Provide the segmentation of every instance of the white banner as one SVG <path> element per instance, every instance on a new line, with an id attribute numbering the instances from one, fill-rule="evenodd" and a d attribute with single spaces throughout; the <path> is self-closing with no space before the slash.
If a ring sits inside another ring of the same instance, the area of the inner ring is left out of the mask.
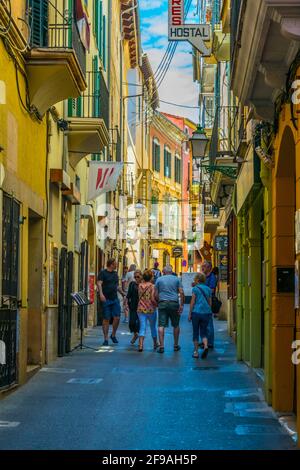
<path id="1" fill-rule="evenodd" d="M 88 194 L 87 201 L 91 201 L 99 196 L 104 193 L 115 190 L 118 182 L 119 177 L 123 168 L 123 163 L 109 162 L 99 162 L 91 161 L 89 164 L 89 177 Z"/>

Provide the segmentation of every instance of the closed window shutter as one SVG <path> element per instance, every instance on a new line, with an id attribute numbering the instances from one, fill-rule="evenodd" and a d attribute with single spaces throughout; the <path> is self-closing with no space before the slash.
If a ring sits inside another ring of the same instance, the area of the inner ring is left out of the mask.
<path id="1" fill-rule="evenodd" d="M 152 162 L 153 170 L 156 170 L 156 147 L 155 142 L 156 141 L 152 140 Z"/>
<path id="2" fill-rule="evenodd" d="M 160 172 L 160 145 L 157 145 L 157 171 Z"/>
<path id="3" fill-rule="evenodd" d="M 98 45 L 99 53 L 102 61 L 103 51 L 103 10 L 103 3 L 101 0 L 99 3 L 99 22 L 98 41 Z"/>
<path id="4" fill-rule="evenodd" d="M 100 117 L 100 84 L 99 65 L 99 61 L 97 56 L 93 56 L 93 78 L 94 76 L 93 85 L 94 89 L 93 91 L 94 101 L 93 105 L 94 117 Z"/>
<path id="5" fill-rule="evenodd" d="M 44 47 L 48 45 L 48 0 L 29 0 L 30 16 L 31 38 L 31 45 L 37 47 Z"/>
<path id="6" fill-rule="evenodd" d="M 103 55 L 102 60 L 104 69 L 106 70 L 106 18 L 107 17 L 103 16 L 103 53 L 102 51 Z"/>

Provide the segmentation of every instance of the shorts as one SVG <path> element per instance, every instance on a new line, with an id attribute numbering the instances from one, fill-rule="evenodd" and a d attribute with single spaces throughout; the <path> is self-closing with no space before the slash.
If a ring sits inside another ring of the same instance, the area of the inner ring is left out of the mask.
<path id="1" fill-rule="evenodd" d="M 106 300 L 106 302 L 103 302 L 103 319 L 105 320 L 109 320 L 112 318 L 121 316 L 121 309 L 120 302 L 118 298 L 114 299 L 116 300 Z"/>
<path id="2" fill-rule="evenodd" d="M 169 325 L 169 319 L 171 320 L 171 324 L 173 328 L 177 328 L 179 325 L 180 320 L 180 316 L 178 312 L 180 307 L 178 302 L 168 301 L 164 301 L 166 302 L 160 302 L 158 305 L 158 310 L 159 314 L 158 325 L 160 327 L 168 327 Z"/>

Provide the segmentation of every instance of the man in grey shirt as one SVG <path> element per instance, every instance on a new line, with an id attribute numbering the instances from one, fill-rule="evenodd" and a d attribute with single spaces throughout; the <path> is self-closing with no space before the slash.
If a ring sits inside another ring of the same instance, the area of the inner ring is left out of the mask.
<path id="1" fill-rule="evenodd" d="M 170 318 L 174 333 L 174 351 L 179 351 L 180 347 L 178 343 L 179 339 L 180 329 L 179 327 L 180 317 L 183 311 L 184 301 L 184 295 L 181 282 L 178 277 L 174 276 L 172 273 L 172 266 L 166 266 L 163 270 L 163 276 L 158 279 L 155 284 L 156 294 L 158 305 L 159 318 L 158 322 L 159 328 L 159 334 L 160 346 L 158 349 L 158 353 L 164 353 L 164 330 L 169 324 L 169 318 Z M 180 298 L 180 304 L 179 301 L 179 296 Z"/>

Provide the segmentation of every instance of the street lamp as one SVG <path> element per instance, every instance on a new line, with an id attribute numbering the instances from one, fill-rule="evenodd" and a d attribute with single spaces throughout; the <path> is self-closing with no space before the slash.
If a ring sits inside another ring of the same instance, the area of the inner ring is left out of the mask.
<path id="1" fill-rule="evenodd" d="M 209 140 L 206 135 L 205 131 L 199 124 L 197 128 L 197 129 L 189 140 L 192 150 L 192 155 L 194 158 L 201 157 L 205 157 L 207 145 L 209 141 Z"/>

